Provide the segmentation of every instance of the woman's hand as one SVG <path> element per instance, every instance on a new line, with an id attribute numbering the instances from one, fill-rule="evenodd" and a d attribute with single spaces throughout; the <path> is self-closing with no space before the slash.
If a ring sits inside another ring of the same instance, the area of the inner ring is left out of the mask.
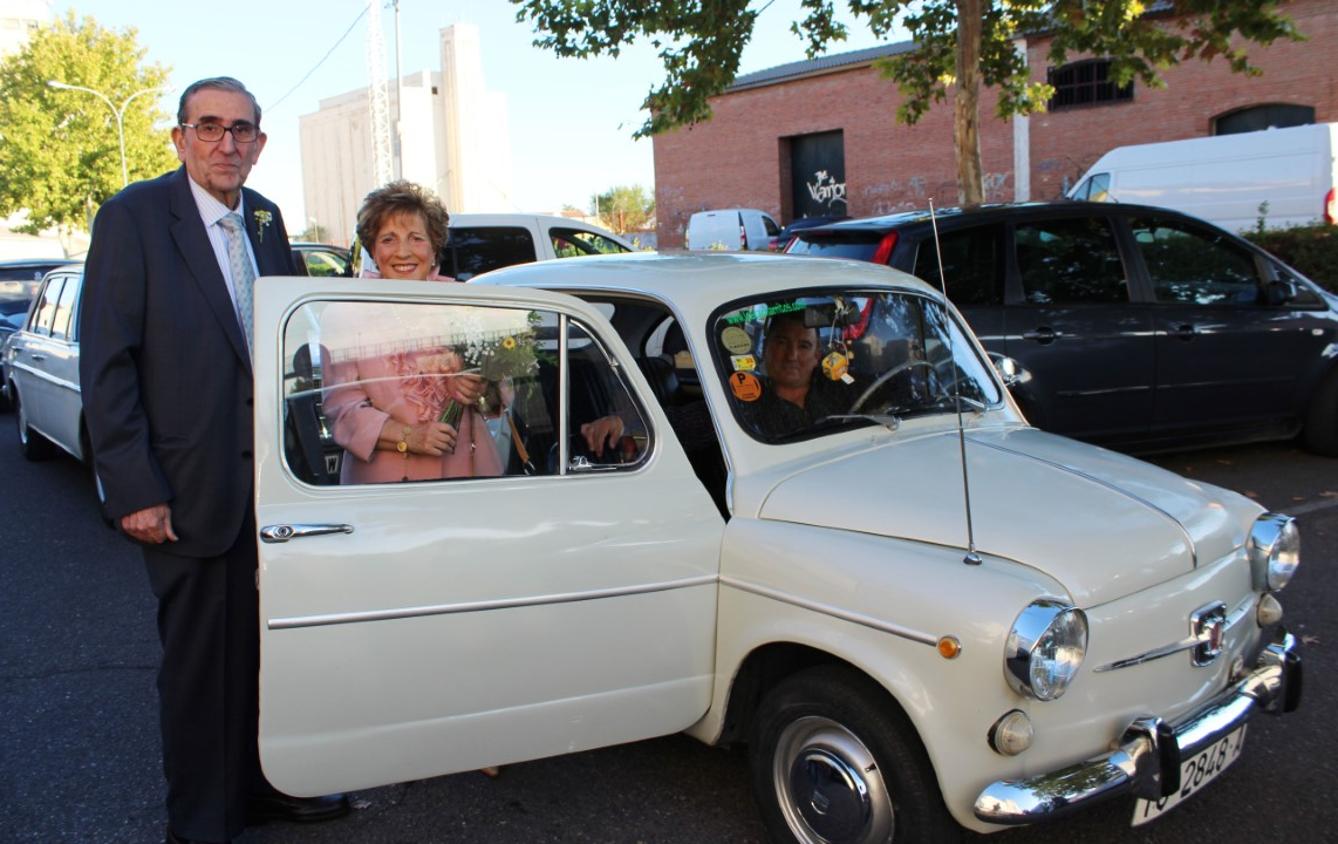
<path id="1" fill-rule="evenodd" d="M 447 423 L 436 421 L 423 422 L 413 425 L 406 425 L 394 419 L 388 419 L 384 425 L 378 441 L 378 447 L 385 450 L 418 455 L 439 456 L 453 451 L 457 440 L 457 430 Z"/>
<path id="2" fill-rule="evenodd" d="M 439 456 L 454 450 L 457 437 L 457 430 L 447 423 L 436 421 L 428 421 L 411 427 L 410 433 L 405 439 L 410 453 L 434 456 Z"/>
<path id="3" fill-rule="evenodd" d="M 449 388 L 453 398 L 461 404 L 467 407 L 475 405 L 484 393 L 488 383 L 479 375 L 475 373 L 457 374 L 449 379 L 450 383 Z"/>

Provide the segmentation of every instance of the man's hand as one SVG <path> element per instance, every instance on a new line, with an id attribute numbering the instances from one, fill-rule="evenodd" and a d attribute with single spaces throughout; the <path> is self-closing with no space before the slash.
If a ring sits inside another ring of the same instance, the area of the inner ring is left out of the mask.
<path id="1" fill-rule="evenodd" d="M 615 449 L 624 432 L 624 424 L 620 417 L 612 414 L 581 425 L 580 432 L 585 439 L 588 448 L 597 457 L 603 457 L 605 445 Z"/>
<path id="2" fill-rule="evenodd" d="M 175 542 L 179 539 L 172 527 L 170 506 L 164 503 L 139 510 L 122 517 L 120 521 L 121 529 L 130 537 L 140 542 L 148 544 L 161 544 L 167 541 Z"/>

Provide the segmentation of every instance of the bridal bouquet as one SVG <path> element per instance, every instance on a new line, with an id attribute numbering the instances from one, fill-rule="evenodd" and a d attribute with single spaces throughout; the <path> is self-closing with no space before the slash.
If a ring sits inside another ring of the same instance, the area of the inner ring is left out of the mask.
<path id="1" fill-rule="evenodd" d="M 463 372 L 479 374 L 489 385 L 482 402 L 490 395 L 495 397 L 497 393 L 496 385 L 503 381 L 534 374 L 538 368 L 536 341 L 533 325 L 538 318 L 538 314 L 531 314 L 531 327 L 526 331 L 507 333 L 477 334 L 468 342 L 455 348 L 464 365 Z M 446 404 L 439 418 L 441 422 L 457 427 L 465 408 L 453 397 Z"/>

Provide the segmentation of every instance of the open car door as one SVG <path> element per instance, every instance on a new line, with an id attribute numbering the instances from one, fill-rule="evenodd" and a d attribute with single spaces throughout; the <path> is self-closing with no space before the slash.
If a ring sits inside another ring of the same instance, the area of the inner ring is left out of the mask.
<path id="1" fill-rule="evenodd" d="M 368 787 L 621 743 L 683 730 L 705 713 L 711 696 L 719 546 L 724 522 L 669 429 L 625 347 L 600 313 L 573 297 L 533 290 L 365 279 L 269 278 L 256 285 L 255 417 L 261 642 L 260 749 L 265 773 L 279 789 L 299 796 Z M 478 371 L 493 384 L 481 406 L 462 410 L 458 449 L 469 453 L 425 470 L 417 455 L 379 437 L 385 420 L 438 420 L 447 381 L 461 367 Z M 579 424 L 612 414 L 623 419 L 627 434 L 600 459 L 580 452 Z"/>

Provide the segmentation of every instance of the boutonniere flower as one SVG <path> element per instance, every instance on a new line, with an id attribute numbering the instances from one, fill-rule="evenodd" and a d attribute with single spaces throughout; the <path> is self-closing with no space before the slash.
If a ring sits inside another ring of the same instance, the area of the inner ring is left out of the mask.
<path id="1" fill-rule="evenodd" d="M 272 221 L 273 217 L 272 213 L 263 209 L 257 209 L 252 213 L 256 221 L 258 230 L 258 239 L 262 244 L 266 229 Z"/>

